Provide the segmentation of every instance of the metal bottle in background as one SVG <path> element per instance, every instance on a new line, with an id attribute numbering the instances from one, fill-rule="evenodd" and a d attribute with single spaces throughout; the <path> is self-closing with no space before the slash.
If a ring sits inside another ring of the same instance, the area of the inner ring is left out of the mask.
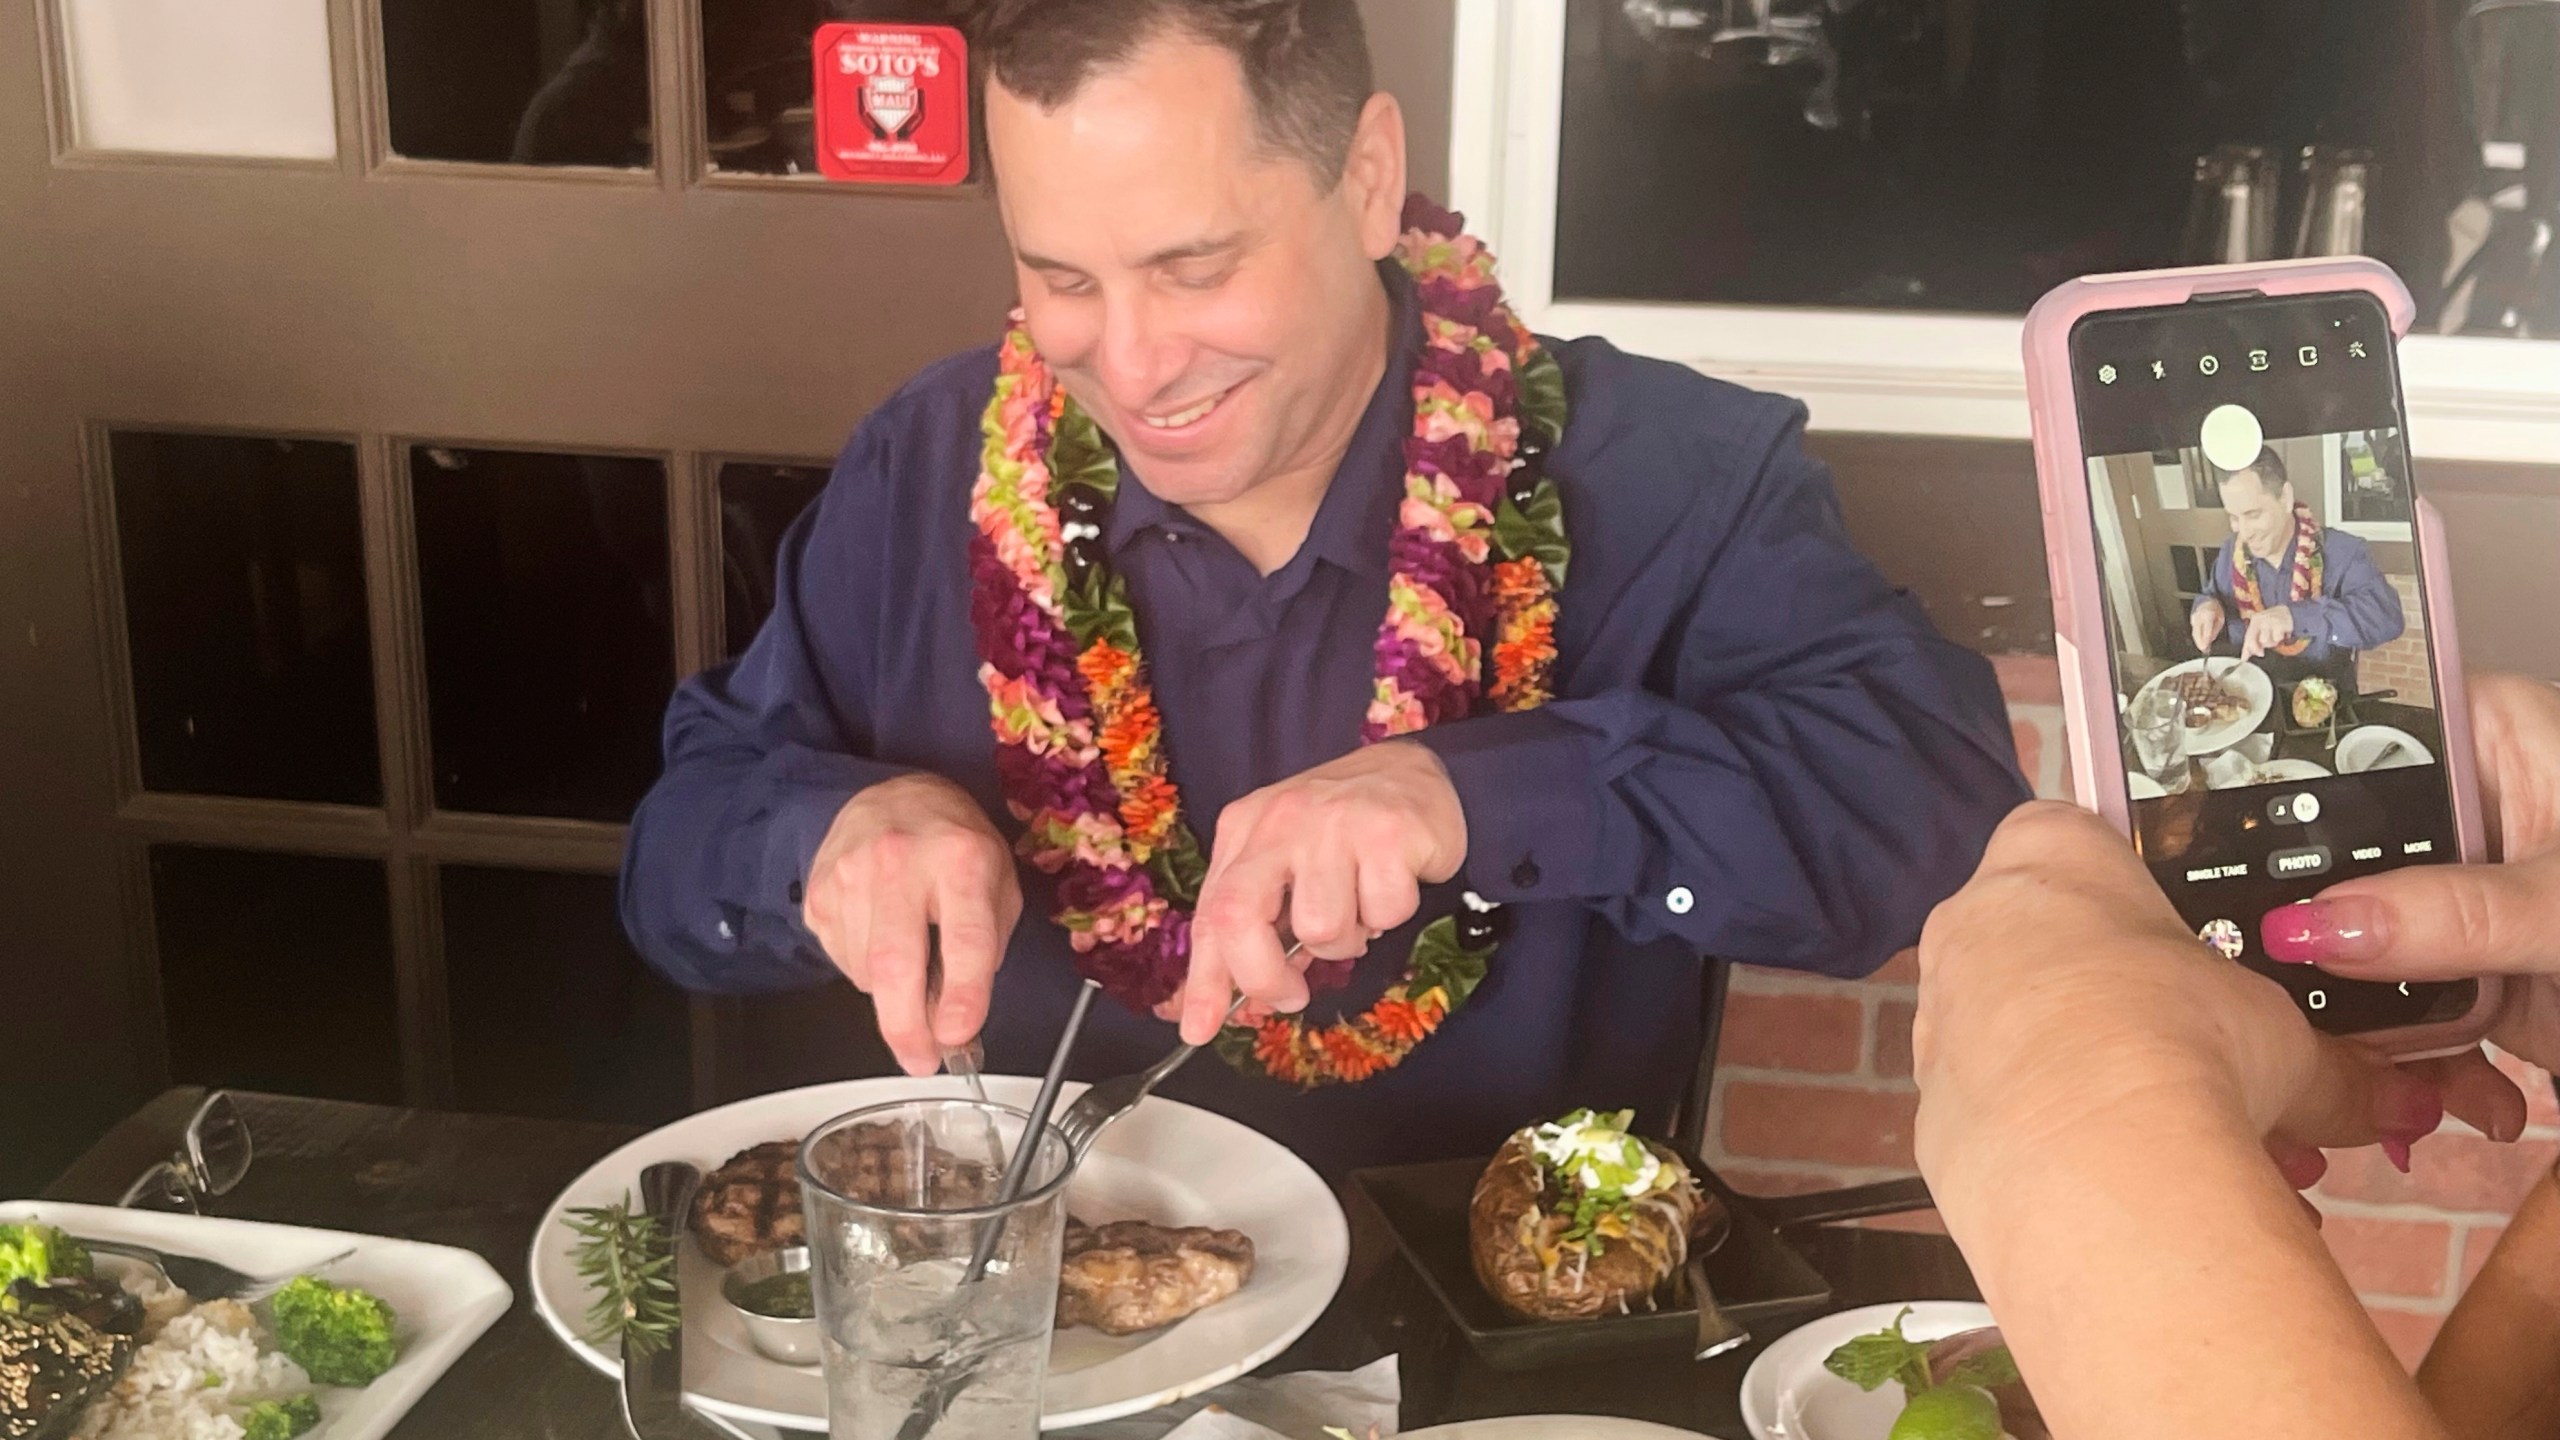
<path id="1" fill-rule="evenodd" d="M 2198 159 L 2183 256 L 2187 264 L 2236 264 L 2274 260 L 2279 176 L 2275 159 L 2261 146 L 2225 145 Z"/>
<path id="2" fill-rule="evenodd" d="M 2316 145 L 2304 148 L 2300 162 L 2303 179 L 2303 199 L 2291 253 L 2296 257 L 2325 257 L 2363 254 L 2374 157 L 2369 151 Z"/>

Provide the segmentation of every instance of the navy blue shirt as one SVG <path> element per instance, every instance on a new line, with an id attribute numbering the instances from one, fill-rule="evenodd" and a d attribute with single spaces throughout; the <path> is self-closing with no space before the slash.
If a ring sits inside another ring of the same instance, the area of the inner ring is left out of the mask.
<path id="1" fill-rule="evenodd" d="M 2288 605 L 2293 618 L 2293 635 L 2310 641 L 2299 660 L 2304 665 L 2323 665 L 2393 641 L 2404 633 L 2406 621 L 2400 594 L 2380 571 L 2367 542 L 2350 532 L 2325 527 L 2321 536 L 2322 596 L 2288 603 L 2298 535 L 2277 559 L 2251 558 L 2258 591 L 2269 607 Z M 2246 638 L 2248 623 L 2237 602 L 2237 537 L 2230 537 L 2222 544 L 2198 607 L 2210 599 L 2224 605 L 2226 642 L 2236 650 Z"/>
<path id="2" fill-rule="evenodd" d="M 1995 823 L 2024 798 L 2002 700 L 1985 660 L 1949 642 L 1849 544 L 1826 472 L 1801 449 L 1802 407 L 1587 340 L 1553 344 L 1568 380 L 1572 416 L 1548 469 L 1561 485 L 1574 551 L 1558 629 L 1557 700 L 1539 711 L 1449 723 L 1421 736 L 1445 761 L 1466 815 L 1471 850 L 1459 880 L 1427 889 L 1417 924 L 1378 940 L 1347 988 L 1317 997 L 1313 1018 L 1365 1007 L 1397 976 L 1418 923 L 1451 911 L 1464 888 L 1511 905 L 1516 924 L 1478 993 L 1400 1067 L 1362 1084 L 1302 1092 L 1203 1058 L 1165 1089 L 1276 1136 L 1330 1175 L 1361 1165 L 1489 1153 L 1512 1128 L 1580 1106 L 1632 1106 L 1659 1128 L 1696 1068 L 1703 957 L 1857 977 L 1915 941 L 1928 910 L 1968 878 Z M 863 786 L 919 768 L 963 784 L 1009 836 L 969 616 L 968 504 L 996 362 L 990 347 L 929 368 L 859 426 L 822 497 L 785 537 L 774 613 L 743 657 L 687 681 L 669 707 L 665 772 L 634 818 L 623 880 L 623 918 L 642 954 L 683 986 L 735 993 L 819 984 L 835 974 L 800 920 L 799 882 L 838 809 Z M 1410 418 L 1410 357 L 1421 336 L 1409 286 L 1392 270 L 1394 344 L 1385 376 L 1296 556 L 1266 577 L 1213 532 L 1124 473 L 1105 539 L 1131 589 L 1186 816 L 1205 841 L 1224 805 L 1354 748 L 1369 697 Z M 1022 866 L 1027 911 L 999 975 L 984 1040 L 991 1069 L 1037 1073 L 1079 984 L 1046 877 Z M 1176 1042 L 1174 1026 L 1103 1000 L 1087 1025 L 1076 1072 L 1095 1078 L 1143 1067 Z"/>

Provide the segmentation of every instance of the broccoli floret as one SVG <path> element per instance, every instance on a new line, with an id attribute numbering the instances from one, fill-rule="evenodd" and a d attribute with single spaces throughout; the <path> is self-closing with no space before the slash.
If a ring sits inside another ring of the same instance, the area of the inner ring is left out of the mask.
<path id="1" fill-rule="evenodd" d="M 245 1440 L 291 1440 L 314 1428 L 322 1417 L 316 1398 L 306 1394 L 283 1401 L 263 1401 L 251 1407 L 242 1418 Z"/>
<path id="2" fill-rule="evenodd" d="M 89 1251 L 56 1227 L 36 1223 L 0 1223 L 0 1290 L 22 1277 L 38 1285 L 61 1277 L 86 1278 L 93 1272 Z"/>
<path id="3" fill-rule="evenodd" d="M 392 1366 L 397 1356 L 393 1338 L 394 1312 L 382 1299 L 360 1289 L 337 1286 L 308 1275 L 298 1277 L 278 1291 L 271 1302 L 278 1347 L 321 1385 L 364 1387 Z"/>

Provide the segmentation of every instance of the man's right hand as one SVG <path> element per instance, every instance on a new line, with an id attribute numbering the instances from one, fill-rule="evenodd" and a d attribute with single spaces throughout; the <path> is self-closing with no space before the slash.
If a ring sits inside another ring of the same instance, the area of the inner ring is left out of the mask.
<path id="1" fill-rule="evenodd" d="M 813 859 L 803 897 L 803 919 L 833 962 L 873 1002 L 882 1036 L 903 1068 L 912 1075 L 931 1075 L 941 1066 L 940 1048 L 966 1045 L 985 1023 L 995 974 L 1024 904 L 1008 846 L 970 794 L 943 777 L 915 773 L 880 783 L 858 793 L 840 810 Z M 938 928 L 943 985 L 934 1013 L 927 1015 L 928 927 Z"/>
<path id="2" fill-rule="evenodd" d="M 2210 654 L 2217 640 L 2224 634 L 2227 624 L 2227 614 L 2219 600 L 2205 599 L 2197 605 L 2191 614 L 2191 634 L 2197 649 L 2203 653 Z"/>

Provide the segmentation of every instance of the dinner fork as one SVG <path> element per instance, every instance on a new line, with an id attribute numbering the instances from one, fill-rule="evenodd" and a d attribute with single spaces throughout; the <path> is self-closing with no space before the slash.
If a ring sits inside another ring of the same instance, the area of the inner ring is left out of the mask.
<path id="1" fill-rule="evenodd" d="M 74 1241 L 96 1253 L 137 1261 L 158 1269 L 172 1284 L 198 1302 L 225 1298 L 248 1304 L 265 1298 L 299 1276 L 318 1273 L 348 1259 L 355 1253 L 352 1246 L 315 1263 L 268 1276 L 254 1276 L 225 1265 L 197 1257 L 162 1252 L 140 1245 L 75 1236 Z"/>
<path id="2" fill-rule="evenodd" d="M 1147 1069 L 1095 1083 L 1052 1124 L 1067 1142 L 1074 1160 L 1079 1164 L 1100 1133 L 1132 1110 L 1203 1047 L 1183 1043 Z M 1231 1023 L 1248 1002 L 1239 995 L 1226 1014 L 1225 1023 Z M 1297 946 L 1288 953 L 1294 957 Z"/>

